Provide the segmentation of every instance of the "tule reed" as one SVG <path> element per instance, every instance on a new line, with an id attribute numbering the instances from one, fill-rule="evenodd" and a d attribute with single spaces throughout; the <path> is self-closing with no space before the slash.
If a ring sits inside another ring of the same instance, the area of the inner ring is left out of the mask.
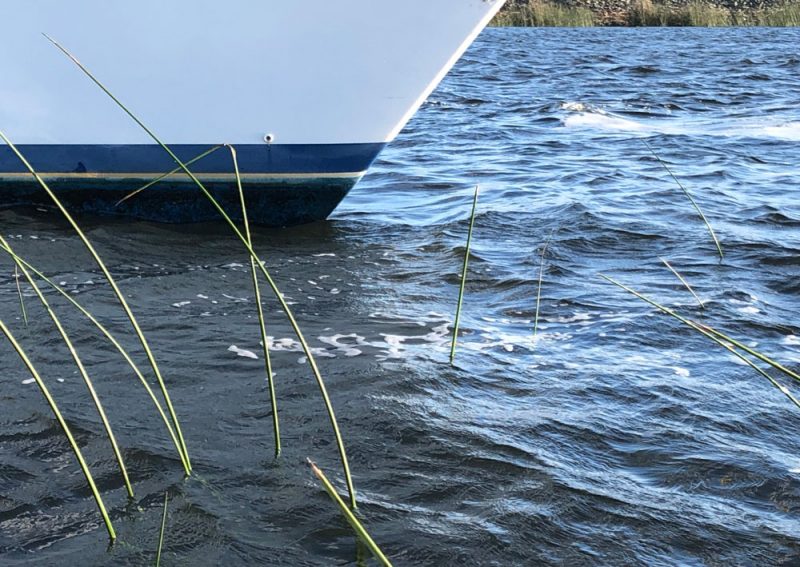
<path id="1" fill-rule="evenodd" d="M 68 441 L 76 457 L 97 505 L 111 541 L 113 542 L 117 537 L 104 503 L 86 462 L 73 436 L 71 431 L 46 385 L 22 348 L 4 322 L 0 319 L 0 330 L 5 335 L 35 381 Z"/>
<path id="2" fill-rule="evenodd" d="M 103 405 L 95 389 L 92 381 L 72 341 L 52 307 L 24 265 L 15 260 L 15 266 L 19 268 L 50 317 L 69 352 L 85 384 L 103 425 L 107 437 L 110 443 L 127 491 L 129 498 L 133 498 L 134 494 L 125 463 Z M 7 241 L 0 235 L 0 242 L 4 247 L 8 247 Z"/>
<path id="3" fill-rule="evenodd" d="M 601 277 L 684 324 L 723 347 L 756 371 L 764 377 L 795 405 L 800 409 L 800 402 L 791 393 L 788 389 L 756 365 L 748 358 L 734 348 L 736 347 L 767 363 L 798 380 L 800 380 L 799 376 L 773 360 L 733 339 L 725 334 L 715 330 L 707 325 L 700 324 L 685 318 L 666 306 L 660 304 L 627 286 L 601 273 Z"/>
<path id="4" fill-rule="evenodd" d="M 45 191 L 78 236 L 102 272 L 112 289 L 119 303 L 133 327 L 135 333 L 144 350 L 158 382 L 180 443 L 182 453 L 190 471 L 191 471 L 191 464 L 185 442 L 167 388 L 148 342 L 122 292 L 102 259 L 83 231 L 42 177 L 38 174 L 17 147 L 0 130 L 0 137 L 8 146 Z"/>
<path id="5" fill-rule="evenodd" d="M 377 545 L 358 519 L 341 498 L 338 494 L 335 488 L 323 472 L 312 460 L 306 459 L 314 473 L 320 481 L 328 494 L 338 506 L 346 520 L 356 533 L 358 537 L 368 548 L 376 559 L 385 567 L 391 567 L 391 563 Z"/>
<path id="6" fill-rule="evenodd" d="M 34 274 L 69 302 L 97 328 L 116 349 L 134 372 L 156 408 L 166 428 L 182 462 L 186 476 L 190 475 L 190 469 L 184 457 L 178 440 L 173 428 L 156 395 L 138 367 L 127 352 L 105 326 L 100 323 L 94 316 L 69 294 L 65 291 L 61 287 L 24 259 L 17 255 L 4 240 L 0 245 L 0 249 L 10 256 L 19 264 Z"/>
<path id="7" fill-rule="evenodd" d="M 250 258 L 251 272 L 260 330 L 267 378 L 273 419 L 273 423 L 275 450 L 275 458 L 279 457 L 281 453 L 281 442 L 279 420 L 269 345 L 258 277 L 254 258 L 251 254 Z M 252 242 L 249 225 L 244 192 L 241 181 L 236 151 L 233 145 L 229 146 L 231 154 L 240 198 L 243 221 L 247 242 L 252 248 Z"/>
<path id="8" fill-rule="evenodd" d="M 458 298 L 453 330 L 449 360 L 451 366 L 454 364 L 461 313 L 466 282 L 471 243 L 479 193 L 479 186 L 476 185 L 473 200 L 463 264 Z"/>
<path id="9" fill-rule="evenodd" d="M 129 109 L 72 54 L 56 41 L 47 35 L 43 34 L 52 44 L 66 56 L 175 161 L 181 169 L 200 190 L 218 212 L 247 250 L 272 290 L 298 339 L 320 390 L 333 430 L 349 492 L 350 504 L 353 509 L 357 508 L 356 495 L 344 444 L 326 386 L 310 348 L 290 308 L 264 264 L 245 237 L 224 209 L 203 184 L 159 137 L 149 128 Z M 182 438 L 176 423 L 179 439 Z"/>

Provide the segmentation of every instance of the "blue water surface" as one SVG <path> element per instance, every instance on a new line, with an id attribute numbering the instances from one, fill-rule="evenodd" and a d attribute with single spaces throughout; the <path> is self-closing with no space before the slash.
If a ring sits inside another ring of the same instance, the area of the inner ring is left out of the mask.
<path id="1" fill-rule="evenodd" d="M 290 229 L 256 231 L 255 241 L 310 341 L 338 412 L 361 502 L 360 517 L 397 565 L 800 565 L 800 410 L 782 391 L 724 348 L 601 278 L 604 273 L 693 319 L 721 329 L 796 370 L 800 369 L 800 32 L 791 29 L 489 29 L 481 37 L 328 222 Z M 197 472 L 187 481 L 155 414 L 123 365 L 80 318 L 63 308 L 112 414 L 138 492 L 129 503 L 91 406 L 59 340 L 30 296 L 31 323 L 21 324 L 13 271 L 6 261 L 1 308 L 62 402 L 98 476 L 121 540 L 107 551 L 104 530 L 67 445 L 10 347 L 1 347 L 5 373 L 0 401 L 0 564 L 138 564 L 152 562 L 165 490 L 172 496 L 164 559 L 171 564 L 349 565 L 367 556 L 304 462 L 312 456 L 345 492 L 330 428 L 306 360 L 273 299 L 266 301 L 284 444 L 281 460 L 272 459 L 272 421 L 246 258 L 221 225 L 174 227 L 146 223 L 83 219 L 154 342 L 187 436 Z M 2 231 L 13 245 L 99 314 L 138 352 L 122 315 L 71 231 L 52 213 L 2 211 Z M 480 191 L 455 367 L 448 366 L 450 338 L 474 186 Z M 673 175 L 702 208 L 722 244 L 722 261 L 707 228 Z M 791 395 L 800 395 L 799 384 L 762 364 Z M 662 260 L 679 272 L 700 298 L 701 305 Z M 540 272 L 541 301 L 534 335 Z"/>

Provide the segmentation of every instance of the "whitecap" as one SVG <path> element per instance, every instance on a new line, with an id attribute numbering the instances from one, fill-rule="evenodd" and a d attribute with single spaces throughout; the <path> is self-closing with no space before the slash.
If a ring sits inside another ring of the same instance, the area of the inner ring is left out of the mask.
<path id="1" fill-rule="evenodd" d="M 589 109 L 586 104 L 579 102 L 562 102 L 560 108 L 564 110 L 576 112 L 584 112 Z"/>
<path id="2" fill-rule="evenodd" d="M 800 346 L 800 337 L 799 337 L 795 335 L 788 335 L 782 340 L 783 344 L 794 346 Z"/>
<path id="3" fill-rule="evenodd" d="M 800 141 L 800 122 L 789 122 L 784 124 L 773 126 L 766 126 L 761 130 L 766 136 L 788 140 L 795 141 Z"/>
<path id="4" fill-rule="evenodd" d="M 753 306 L 748 306 L 740 308 L 739 307 L 738 311 L 743 313 L 750 314 L 756 314 L 760 312 L 761 311 L 757 308 Z"/>
<path id="5" fill-rule="evenodd" d="M 253 359 L 258 359 L 259 357 L 254 353 L 245 349 L 241 349 L 235 345 L 231 345 L 228 349 L 228 351 L 237 354 L 238 356 Z"/>
<path id="6" fill-rule="evenodd" d="M 653 129 L 641 123 L 631 120 L 607 114 L 587 112 L 583 112 L 566 117 L 563 122 L 565 127 L 572 128 L 592 128 L 604 130 L 610 130 L 630 132 L 649 131 Z"/>

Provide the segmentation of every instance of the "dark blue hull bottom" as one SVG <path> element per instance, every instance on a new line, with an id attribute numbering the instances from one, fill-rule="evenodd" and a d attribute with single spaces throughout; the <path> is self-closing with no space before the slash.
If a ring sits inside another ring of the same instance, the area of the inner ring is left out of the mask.
<path id="1" fill-rule="evenodd" d="M 221 220 L 220 213 L 192 182 L 165 180 L 120 204 L 117 202 L 144 184 L 138 180 L 113 179 L 47 180 L 50 187 L 70 212 L 117 216 L 169 223 L 188 223 Z M 343 178 L 324 178 L 280 179 L 243 184 L 248 217 L 251 223 L 268 226 L 290 226 L 326 219 L 355 184 L 359 178 L 347 177 Z M 33 178 L 29 181 L 19 180 L 0 182 L 0 207 L 25 206 L 53 206 L 53 202 Z M 229 216 L 238 221 L 242 219 L 238 189 L 234 181 L 207 181 L 205 185 Z"/>

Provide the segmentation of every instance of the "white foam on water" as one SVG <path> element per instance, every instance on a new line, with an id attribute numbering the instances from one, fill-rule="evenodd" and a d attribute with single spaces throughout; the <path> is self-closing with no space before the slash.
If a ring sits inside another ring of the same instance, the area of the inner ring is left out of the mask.
<path id="1" fill-rule="evenodd" d="M 800 337 L 799 337 L 795 335 L 789 335 L 783 338 L 782 343 L 784 344 L 794 346 L 800 346 Z"/>
<path id="2" fill-rule="evenodd" d="M 27 378 L 29 379 L 22 380 L 22 384 L 27 385 L 35 382 L 35 379 L 33 378 Z"/>
<path id="3" fill-rule="evenodd" d="M 590 321 L 592 318 L 590 314 L 586 313 L 581 313 L 579 312 L 570 317 L 560 317 L 555 320 L 555 322 L 562 323 L 569 323 Z M 552 320 L 548 320 L 549 322 L 553 322 Z"/>
<path id="4" fill-rule="evenodd" d="M 565 102 L 561 104 L 560 109 L 575 112 L 585 112 L 590 108 L 586 104 L 579 102 Z"/>
<path id="5" fill-rule="evenodd" d="M 192 301 L 180 301 L 182 302 L 177 302 L 172 304 L 173 307 L 180 308 L 184 307 L 192 303 L 190 302 Z"/>
<path id="6" fill-rule="evenodd" d="M 275 337 L 269 336 L 267 338 L 270 351 L 279 352 L 303 352 L 303 348 L 300 342 L 288 337 L 276 339 Z M 316 357 L 334 358 L 337 356 L 324 348 L 311 348 L 312 355 Z"/>
<path id="7" fill-rule="evenodd" d="M 580 128 L 602 130 L 613 132 L 635 132 L 653 134 L 735 137 L 770 138 L 793 141 L 800 141 L 800 121 L 780 119 L 782 117 L 772 117 L 773 124 L 764 124 L 763 118 L 737 118 L 721 121 L 710 121 L 706 119 L 694 119 L 690 117 L 674 118 L 670 120 L 656 119 L 649 122 L 633 120 L 580 102 L 569 102 L 561 104 L 561 109 L 572 113 L 561 120 L 566 128 Z"/>
<path id="8" fill-rule="evenodd" d="M 336 254 L 332 253 L 319 253 L 321 254 L 316 254 L 312 256 L 314 257 L 336 257 Z"/>
<path id="9" fill-rule="evenodd" d="M 740 308 L 739 307 L 738 311 L 743 313 L 750 314 L 756 314 L 760 312 L 761 311 L 757 308 L 753 306 L 748 306 Z"/>
<path id="10" fill-rule="evenodd" d="M 254 353 L 250 351 L 240 348 L 235 345 L 231 345 L 228 349 L 228 351 L 237 354 L 238 356 L 253 359 L 258 359 L 259 357 Z"/>
<path id="11" fill-rule="evenodd" d="M 736 364 L 743 366 L 749 366 L 748 364 L 738 357 L 739 356 L 730 355 L 730 360 Z"/>
<path id="12" fill-rule="evenodd" d="M 800 122 L 790 122 L 775 126 L 767 126 L 762 128 L 762 131 L 766 136 L 776 138 L 793 141 L 800 141 Z"/>
<path id="13" fill-rule="evenodd" d="M 691 373 L 688 369 L 681 367 L 676 367 L 678 366 L 674 367 L 673 368 L 675 374 L 681 377 L 689 377 Z"/>
<path id="14" fill-rule="evenodd" d="M 646 132 L 653 131 L 653 128 L 632 120 L 602 113 L 588 112 L 581 112 L 569 116 L 564 119 L 564 126 L 568 128 L 591 128 L 603 130 L 630 132 Z"/>
<path id="15" fill-rule="evenodd" d="M 352 339 L 352 342 L 359 346 L 373 346 L 366 342 L 365 338 L 355 333 L 349 334 L 338 334 L 331 336 L 319 336 L 318 339 L 322 342 L 335 348 L 337 352 L 346 357 L 353 357 L 363 354 L 363 351 L 350 344 L 345 344 L 344 339 Z"/>

